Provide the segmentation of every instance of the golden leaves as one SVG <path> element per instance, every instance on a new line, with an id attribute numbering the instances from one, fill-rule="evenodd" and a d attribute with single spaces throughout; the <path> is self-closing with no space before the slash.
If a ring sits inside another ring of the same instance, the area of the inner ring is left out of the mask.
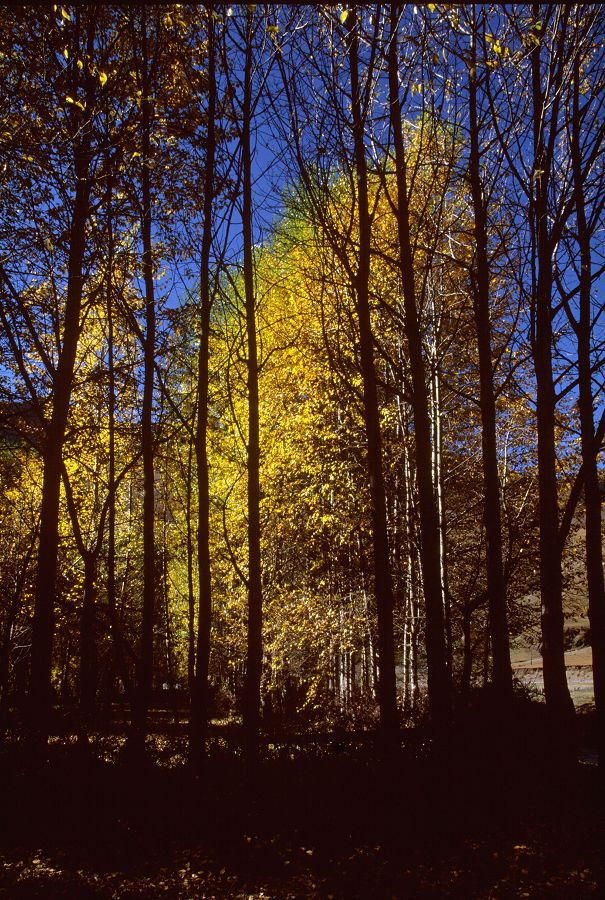
<path id="1" fill-rule="evenodd" d="M 65 95 L 65 100 L 69 105 L 74 105 L 83 111 L 85 110 L 85 105 L 80 101 L 74 98 L 69 95 Z"/>

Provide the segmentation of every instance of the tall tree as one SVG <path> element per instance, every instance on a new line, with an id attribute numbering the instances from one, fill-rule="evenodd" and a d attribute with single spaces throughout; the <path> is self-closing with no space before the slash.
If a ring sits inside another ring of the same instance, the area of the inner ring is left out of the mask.
<path id="1" fill-rule="evenodd" d="M 253 88 L 252 79 L 254 46 L 253 42 L 255 16 L 254 9 L 248 7 L 245 24 L 245 35 L 242 116 L 240 139 L 242 166 L 242 222 L 244 295 L 246 326 L 247 353 L 246 357 L 248 401 L 247 468 L 248 552 L 248 632 L 244 710 L 244 726 L 246 750 L 252 758 L 258 754 L 262 667 L 262 636 L 263 606 L 261 564 L 260 485 L 259 370 L 257 334 L 252 221 L 252 158 L 251 131 L 253 111 Z"/>
<path id="2" fill-rule="evenodd" d="M 557 472 L 557 402 L 564 390 L 557 391 L 554 361 L 556 346 L 554 321 L 557 310 L 553 295 L 556 253 L 572 209 L 568 167 L 561 155 L 562 93 L 567 76 L 570 46 L 569 7 L 532 4 L 521 22 L 508 10 L 504 13 L 510 29 L 494 45 L 494 58 L 486 69 L 485 89 L 490 103 L 492 122 L 510 174 L 511 195 L 516 189 L 522 199 L 516 211 L 524 224 L 523 235 L 526 268 L 518 265 L 519 285 L 528 302 L 530 345 L 536 393 L 536 409 L 541 615 L 545 692 L 555 748 L 564 758 L 571 749 L 573 709 L 565 671 L 562 552 L 559 530 L 559 488 Z"/>
<path id="3" fill-rule="evenodd" d="M 564 655 L 564 617 L 563 613 L 561 544 L 558 538 L 558 491 L 556 457 L 556 396 L 553 368 L 553 331 L 552 326 L 553 260 L 557 235 L 551 224 L 549 200 L 560 108 L 560 93 L 566 65 L 565 57 L 569 17 L 569 10 L 561 8 L 556 11 L 557 27 L 551 37 L 549 90 L 545 89 L 543 81 L 543 17 L 539 4 L 532 4 L 533 27 L 536 38 L 531 54 L 531 88 L 533 147 L 532 185 L 530 213 L 535 246 L 535 286 L 532 298 L 535 321 L 532 349 L 536 382 L 540 544 L 540 573 L 545 697 L 556 724 L 558 738 L 563 741 L 573 714 L 573 707 L 567 683 Z"/>
<path id="4" fill-rule="evenodd" d="M 576 338 L 579 394 L 578 402 L 584 487 L 586 568 L 595 701 L 597 717 L 597 738 L 600 766 L 605 768 L 605 587 L 603 568 L 601 495 L 598 466 L 598 446 L 594 418 L 595 399 L 593 385 L 594 353 L 591 345 L 594 337 L 593 286 L 593 245 L 598 231 L 602 226 L 605 201 L 605 184 L 602 177 L 594 177 L 593 172 L 597 159 L 602 152 L 605 130 L 598 117 L 602 112 L 603 75 L 596 64 L 595 36 L 603 26 L 602 10 L 595 6 L 585 9 L 575 5 L 573 17 L 575 40 L 570 101 L 568 111 L 570 119 L 569 136 L 576 224 L 572 247 L 579 250 L 579 266 L 573 264 L 573 257 L 570 268 L 578 272 L 577 281 L 578 306 L 577 317 L 571 312 L 569 292 L 558 281 Z"/>
<path id="5" fill-rule="evenodd" d="M 366 152 L 364 144 L 365 128 L 359 60 L 359 32 L 360 24 L 356 11 L 351 8 L 346 18 L 348 37 L 348 52 L 352 97 L 351 109 L 354 152 L 355 156 L 359 241 L 354 286 L 358 318 L 363 391 L 363 406 L 367 445 L 367 465 L 372 507 L 372 531 L 375 587 L 378 622 L 379 675 L 378 686 L 381 728 L 386 749 L 394 749 L 397 743 L 398 717 L 396 691 L 393 622 L 393 594 L 383 467 L 380 416 L 374 358 L 374 342 L 370 313 L 369 290 L 371 234 L 371 219 L 369 203 Z M 371 80 L 373 74 L 370 70 L 366 77 Z"/>
<path id="6" fill-rule="evenodd" d="M 207 6 L 208 54 L 207 118 L 206 155 L 204 166 L 203 227 L 200 263 L 200 302 L 195 451 L 197 470 L 198 509 L 197 557 L 199 592 L 197 638 L 195 670 L 191 699 L 191 756 L 197 764 L 205 751 L 208 714 L 212 605 L 210 559 L 210 507 L 208 442 L 209 390 L 209 345 L 212 301 L 211 282 L 211 258 L 215 180 L 217 93 L 216 73 L 215 26 L 213 10 Z"/>
<path id="7" fill-rule="evenodd" d="M 132 47 L 141 99 L 140 103 L 141 187 L 140 223 L 142 249 L 142 271 L 144 287 L 145 327 L 143 342 L 143 392 L 141 412 L 141 445 L 143 464 L 143 598 L 136 700 L 133 712 L 133 747 L 141 753 L 145 744 L 148 710 L 153 682 L 153 665 L 156 569 L 155 564 L 155 526 L 154 425 L 153 421 L 155 352 L 156 348 L 156 310 L 152 231 L 153 212 L 151 182 L 152 155 L 151 136 L 154 104 L 147 16 L 149 11 L 143 5 L 133 19 L 133 36 Z"/>
<path id="8" fill-rule="evenodd" d="M 412 387 L 412 406 L 414 425 L 421 540 L 421 560 L 426 611 L 426 637 L 429 699 L 431 713 L 436 729 L 444 729 L 451 711 L 451 684 L 448 672 L 445 639 L 444 603 L 440 573 L 440 539 L 439 520 L 432 476 L 431 432 L 427 386 L 414 278 L 414 265 L 411 240 L 406 152 L 403 139 L 402 114 L 399 93 L 399 73 L 398 40 L 401 5 L 393 2 L 390 9 L 390 31 L 388 49 L 389 102 L 396 174 L 397 202 L 396 214 L 399 243 L 400 265 L 405 314 L 405 323 Z"/>
<path id="9" fill-rule="evenodd" d="M 56 361 L 52 361 L 44 346 L 44 338 L 36 333 L 36 324 L 30 316 L 24 292 L 18 291 L 8 270 L 3 266 L 1 275 L 4 290 L 11 298 L 13 313 L 24 318 L 32 341 L 50 378 L 48 414 L 43 416 L 41 512 L 32 634 L 29 706 L 29 728 L 34 752 L 42 751 L 48 735 L 52 702 L 51 674 L 57 595 L 61 468 L 82 318 L 86 278 L 84 265 L 89 227 L 95 146 L 94 114 L 99 81 L 93 67 L 96 54 L 98 10 L 88 7 L 75 10 L 73 16 L 65 13 L 59 26 L 44 13 L 38 13 L 28 36 L 23 33 L 23 23 L 16 20 L 12 23 L 14 37 L 21 50 L 21 62 L 31 67 L 28 77 L 36 72 L 40 63 L 35 57 L 42 47 L 37 41 L 43 28 L 49 26 L 50 41 L 44 43 L 42 59 L 55 78 L 46 100 L 56 91 L 63 94 L 60 100 L 65 115 L 60 129 L 70 154 L 72 185 L 69 224 L 67 234 L 65 297 L 58 313 L 58 341 Z M 12 326 L 3 315 L 3 322 L 17 365 L 39 411 L 41 399 L 38 395 L 18 338 L 10 333 Z M 52 139 L 40 132 L 38 136 L 45 150 L 40 159 L 41 167 L 45 164 L 44 154 L 52 159 Z M 43 102 L 32 82 L 32 106 Z M 48 118 L 47 114 L 31 122 L 39 130 Z M 59 59 L 69 61 L 64 72 Z M 91 61 L 85 66 L 81 63 L 82 57 Z M 63 193 L 63 183 L 57 189 Z"/>
<path id="10" fill-rule="evenodd" d="M 502 527 L 497 448 L 496 413 L 490 315 L 490 267 L 488 253 L 488 215 L 481 173 L 481 141 L 478 94 L 480 77 L 477 44 L 479 35 L 476 6 L 473 6 L 470 40 L 470 58 L 468 63 L 469 135 L 470 150 L 468 171 L 473 205 L 474 233 L 476 243 L 475 264 L 471 274 L 479 366 L 483 477 L 485 501 L 484 509 L 487 563 L 487 587 L 489 606 L 489 618 L 493 663 L 493 681 L 495 689 L 503 699 L 510 699 L 512 692 L 512 674 L 510 656 L 502 546 Z"/>

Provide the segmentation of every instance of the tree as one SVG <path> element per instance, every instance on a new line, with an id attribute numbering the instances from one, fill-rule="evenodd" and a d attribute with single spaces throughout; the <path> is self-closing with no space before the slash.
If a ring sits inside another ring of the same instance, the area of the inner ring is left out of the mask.
<path id="1" fill-rule="evenodd" d="M 387 527 L 385 487 L 383 475 L 382 446 L 372 333 L 369 298 L 371 219 L 369 204 L 367 173 L 359 66 L 358 37 L 359 20 L 354 10 L 350 10 L 346 19 L 348 34 L 348 53 L 352 95 L 352 128 L 356 170 L 359 225 L 359 244 L 354 286 L 358 318 L 363 389 L 363 406 L 367 445 L 367 463 L 372 505 L 372 526 L 375 590 L 378 616 L 379 660 L 379 697 L 381 716 L 381 726 L 386 749 L 393 749 L 396 745 L 398 722 L 396 692 L 393 626 L 393 597 L 390 556 Z M 366 77 L 372 79 L 371 68 Z"/>
<path id="2" fill-rule="evenodd" d="M 216 173 L 215 169 L 217 100 L 215 25 L 213 12 L 208 6 L 207 13 L 208 45 L 208 83 L 206 153 L 204 179 L 204 197 L 203 226 L 200 265 L 200 303 L 195 452 L 197 469 L 198 515 L 197 555 L 199 592 L 197 641 L 194 678 L 191 700 L 191 755 L 195 757 L 205 753 L 208 712 L 212 601 L 211 593 L 210 546 L 210 501 L 208 447 L 209 387 L 209 346 L 212 302 L 210 261 L 212 244 L 213 218 L 213 207 Z"/>
<path id="3" fill-rule="evenodd" d="M 93 184 L 93 163 L 95 155 L 95 117 L 97 113 L 100 82 L 95 62 L 97 48 L 98 10 L 90 8 L 76 10 L 73 19 L 67 12 L 59 22 L 45 11 L 29 23 L 18 13 L 10 13 L 12 34 L 19 49 L 23 77 L 30 81 L 32 94 L 27 138 L 40 141 L 38 158 L 31 157 L 32 168 L 40 177 L 54 180 L 59 195 L 67 198 L 70 220 L 65 238 L 64 271 L 64 302 L 58 302 L 56 356 L 48 352 L 37 321 L 29 315 L 28 285 L 20 286 L 10 263 L 4 262 L 1 271 L 4 294 L 10 298 L 14 320 L 22 319 L 49 379 L 48 412 L 43 414 L 43 471 L 35 596 L 32 635 L 29 724 L 33 750 L 41 751 L 48 735 L 52 702 L 51 675 L 57 589 L 57 566 L 59 539 L 59 507 L 62 460 L 85 292 L 85 261 Z M 4 313 L 3 322 L 5 333 L 18 369 L 38 409 L 42 401 L 30 376 L 29 363 L 16 336 L 10 333 L 13 324 Z M 67 173 L 57 159 L 57 130 L 70 155 L 67 181 L 56 182 L 57 175 Z M 38 205 L 48 221 L 53 212 L 52 194 L 45 190 Z M 28 255 L 45 253 L 45 247 L 23 247 Z M 53 80 L 38 77 L 45 65 L 53 75 Z M 49 112 L 35 116 L 49 102 Z M 37 232 L 35 226 L 25 240 Z M 60 117 L 56 113 L 57 105 L 61 107 Z"/>
<path id="4" fill-rule="evenodd" d="M 512 674 L 510 658 L 502 545 L 502 531 L 496 429 L 496 412 L 490 319 L 490 267 L 488 255 L 488 219 L 481 173 L 481 138 L 478 111 L 479 62 L 477 54 L 478 28 L 474 6 L 470 40 L 470 57 L 468 65 L 469 125 L 469 177 L 472 197 L 476 246 L 475 266 L 471 276 L 478 349 L 482 430 L 482 451 L 485 503 L 484 512 L 486 535 L 487 577 L 493 662 L 493 679 L 494 687 L 505 703 L 510 699 L 512 692 Z"/>
<path id="5" fill-rule="evenodd" d="M 410 230 L 407 165 L 403 140 L 399 91 L 398 35 L 400 10 L 397 4 L 391 4 L 388 58 L 390 121 L 393 138 L 397 191 L 397 221 L 399 238 L 400 268 L 405 309 L 405 325 L 410 361 L 420 515 L 422 572 L 427 621 L 427 655 L 429 696 L 432 716 L 437 729 L 443 729 L 449 718 L 451 706 L 451 689 L 447 669 L 444 624 L 444 611 L 440 569 L 439 521 L 435 500 L 431 469 L 431 437 L 425 372 L 413 274 L 414 270 Z"/>
<path id="6" fill-rule="evenodd" d="M 153 637 L 156 601 L 155 590 L 155 492 L 153 414 L 154 370 L 156 343 L 156 307 L 153 266 L 151 177 L 151 135 L 153 104 L 147 25 L 147 10 L 142 6 L 138 33 L 133 41 L 137 62 L 137 81 L 141 96 L 141 231 L 145 310 L 144 363 L 144 384 L 141 413 L 141 442 L 144 478 L 143 509 L 143 600 L 137 693 L 133 722 L 136 745 L 141 751 L 145 740 L 148 708 L 153 680 Z"/>
<path id="7" fill-rule="evenodd" d="M 574 41 L 571 86 L 567 115 L 569 122 L 567 130 L 572 167 L 573 199 L 575 210 L 575 228 L 570 237 L 568 268 L 578 280 L 573 290 L 556 271 L 557 283 L 577 341 L 578 395 L 585 510 L 587 588 L 593 662 L 595 704 L 597 709 L 599 765 L 605 765 L 605 589 L 603 573 L 601 497 L 598 464 L 598 446 L 594 419 L 595 393 L 593 387 L 593 371 L 601 362 L 591 345 L 598 311 L 593 310 L 593 247 L 605 204 L 605 185 L 601 176 L 593 177 L 594 166 L 603 146 L 604 130 L 598 119 L 602 106 L 600 84 L 603 77 L 595 66 L 594 37 L 602 27 L 601 11 L 597 6 L 586 10 L 575 7 L 573 17 Z M 578 310 L 574 315 L 571 306 L 573 294 L 578 296 Z M 575 260 L 576 245 L 579 252 L 579 268 Z"/>
<path id="8" fill-rule="evenodd" d="M 547 97 L 542 80 L 542 39 L 538 40 L 531 52 L 531 69 L 533 152 L 532 224 L 535 236 L 537 272 L 533 297 L 535 321 L 535 330 L 532 348 L 536 380 L 539 490 L 540 552 L 544 678 L 547 703 L 557 721 L 557 729 L 561 740 L 568 719 L 574 714 L 566 678 L 564 656 L 562 598 L 561 549 L 558 539 L 558 514 L 555 427 L 555 409 L 556 401 L 552 363 L 552 309 L 554 234 L 549 222 L 548 194 L 560 102 L 555 92 L 550 115 L 546 116 Z M 561 85 L 565 64 L 564 51 L 569 15 L 561 10 L 552 54 L 555 68 L 553 90 Z M 539 11 L 537 5 L 533 6 L 534 28 L 538 20 Z"/>

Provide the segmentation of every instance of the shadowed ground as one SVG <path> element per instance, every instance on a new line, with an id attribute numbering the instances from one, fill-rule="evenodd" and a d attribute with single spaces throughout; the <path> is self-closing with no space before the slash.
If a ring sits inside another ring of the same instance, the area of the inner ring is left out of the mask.
<path id="1" fill-rule="evenodd" d="M 548 767 L 548 752 L 539 728 L 529 721 L 508 738 L 491 723 L 470 723 L 444 753 L 431 753 L 417 732 L 397 759 L 382 765 L 368 742 L 349 742 L 346 737 L 271 745 L 273 756 L 251 770 L 230 750 L 216 750 L 202 778 L 194 779 L 173 753 L 181 738 L 156 736 L 148 764 L 134 767 L 115 753 L 113 761 L 83 760 L 74 746 L 58 740 L 53 746 L 48 764 L 34 772 L 24 770 L 17 747 L 7 749 L 2 759 L 2 782 L 0 897 L 105 898 L 165 897 L 303 898 L 462 897 L 605 897 L 605 820 L 596 767 L 582 764 L 564 776 Z M 110 759 L 111 737 L 95 744 Z"/>

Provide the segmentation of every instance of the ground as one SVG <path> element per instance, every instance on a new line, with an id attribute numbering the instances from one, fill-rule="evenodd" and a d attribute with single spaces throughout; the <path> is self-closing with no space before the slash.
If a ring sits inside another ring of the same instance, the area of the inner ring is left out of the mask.
<path id="1" fill-rule="evenodd" d="M 472 725 L 443 753 L 435 753 L 416 733 L 396 760 L 381 763 L 371 743 L 356 744 L 343 737 L 316 744 L 308 742 L 273 744 L 265 760 L 252 769 L 227 748 L 217 749 L 201 778 L 194 778 L 180 761 L 176 734 L 155 734 L 150 762 L 140 767 L 122 759 L 109 737 L 97 739 L 95 758 L 84 760 L 70 743 L 59 739 L 52 746 L 49 762 L 33 771 L 24 767 L 17 747 L 7 748 L 2 758 L 0 829 L 0 898 L 244 898 L 404 898 L 429 897 L 489 898 L 536 897 L 580 898 L 605 896 L 605 806 L 596 767 L 582 764 L 563 774 L 550 764 L 548 747 L 534 727 L 523 727 L 506 736 Z"/>
<path id="2" fill-rule="evenodd" d="M 567 650 L 565 657 L 568 684 L 571 696 L 576 708 L 594 705 L 594 689 L 592 669 L 592 650 L 590 646 L 583 646 Z M 543 662 L 538 647 L 522 646 L 511 652 L 513 672 L 520 681 L 539 695 L 544 695 Z"/>

